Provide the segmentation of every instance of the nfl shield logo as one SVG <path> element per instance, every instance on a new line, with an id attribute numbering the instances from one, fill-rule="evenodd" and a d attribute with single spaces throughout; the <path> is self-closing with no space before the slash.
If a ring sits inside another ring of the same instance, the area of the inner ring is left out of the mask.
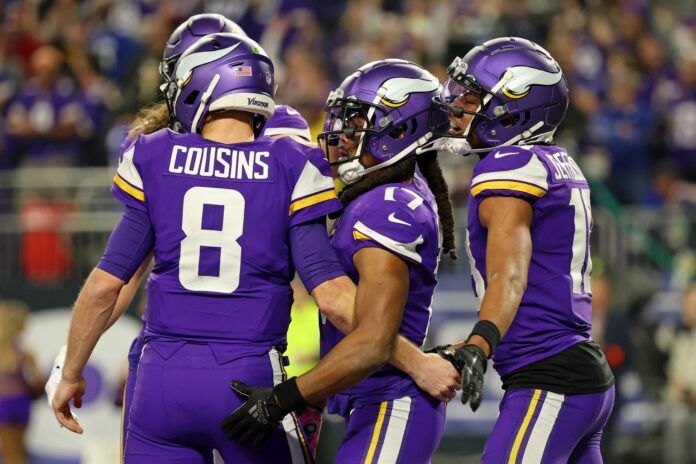
<path id="1" fill-rule="evenodd" d="M 265 76 L 266 82 L 269 85 L 271 85 L 272 81 L 272 76 L 270 72 L 268 71 L 267 71 Z"/>

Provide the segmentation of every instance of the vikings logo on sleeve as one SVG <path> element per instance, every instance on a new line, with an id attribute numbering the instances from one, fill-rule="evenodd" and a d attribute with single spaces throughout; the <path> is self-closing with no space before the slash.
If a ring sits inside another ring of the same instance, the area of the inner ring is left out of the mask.
<path id="1" fill-rule="evenodd" d="M 510 146 L 493 151 L 477 164 L 472 181 L 471 192 L 474 197 L 479 200 L 490 196 L 513 196 L 521 198 L 533 203 L 538 199 L 545 196 L 549 188 L 547 179 L 548 175 L 547 169 L 534 153 L 520 146 Z"/>
<path id="2" fill-rule="evenodd" d="M 289 211 L 291 226 L 312 220 L 339 211 L 341 206 L 336 194 L 329 166 L 321 150 L 308 147 L 288 138 L 284 138 L 277 141 L 275 145 L 284 144 L 292 145 L 295 150 L 300 151 L 297 156 L 289 156 L 285 157 L 290 164 L 290 176 L 296 179 L 291 195 Z"/>
<path id="3" fill-rule="evenodd" d="M 112 188 L 112 192 L 116 198 L 126 205 L 142 210 L 146 210 L 144 186 L 141 174 L 137 167 L 134 159 L 137 145 L 137 140 L 127 148 L 125 152 L 121 155 L 117 171 L 113 178 L 114 184 Z"/>
<path id="4" fill-rule="evenodd" d="M 369 209 L 365 209 L 357 216 L 353 225 L 352 235 L 354 240 L 372 242 L 390 251 L 411 262 L 422 263 L 422 258 L 418 251 L 418 247 L 424 242 L 420 222 L 414 211 L 424 203 L 423 198 L 411 189 L 393 186 L 384 188 L 383 201 Z"/>

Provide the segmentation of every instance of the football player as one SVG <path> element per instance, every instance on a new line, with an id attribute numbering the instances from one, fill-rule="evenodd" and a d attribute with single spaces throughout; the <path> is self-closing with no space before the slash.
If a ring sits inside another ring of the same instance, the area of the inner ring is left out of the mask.
<path id="1" fill-rule="evenodd" d="M 249 400 L 222 423 L 230 438 L 261 444 L 269 432 L 287 413 L 330 396 L 329 411 L 346 417 L 347 430 L 334 462 L 340 463 L 371 462 L 429 462 L 442 436 L 445 418 L 445 403 L 421 390 L 408 374 L 419 375 L 416 365 L 383 366 L 388 359 L 400 333 L 413 347 L 423 345 L 431 314 L 431 303 L 436 281 L 435 275 L 441 251 L 441 225 L 445 252 L 453 253 L 454 238 L 452 212 L 445 183 L 434 153 L 419 155 L 418 164 L 424 177 L 436 193 L 434 198 L 426 185 L 413 183 L 418 154 L 432 143 L 429 125 L 433 117 L 444 114 L 432 111 L 432 99 L 439 93 L 440 85 L 437 79 L 421 67 L 403 60 L 384 60 L 365 65 L 346 79 L 328 99 L 325 131 L 320 135 L 341 180 L 348 185 L 342 192 L 341 201 L 346 209 L 336 222 L 332 243 L 348 275 L 357 285 L 355 304 L 356 328 L 346 336 L 344 330 L 331 321 L 324 321 L 322 328 L 322 361 L 307 373 L 282 383 L 273 390 L 252 387 L 237 381 L 232 387 Z"/>
<path id="2" fill-rule="evenodd" d="M 483 43 L 461 58 L 456 58 L 448 70 L 449 78 L 437 103 L 449 113 L 450 135 L 444 146 L 460 154 L 476 153 L 480 157 L 473 174 L 468 212 L 467 245 L 475 293 L 480 301 L 478 320 L 467 340 L 439 351 L 462 372 L 462 402 L 476 410 L 481 403 L 484 371 L 491 356 L 505 388 L 499 417 L 483 451 L 483 463 L 545 463 L 568 462 L 601 463 L 600 439 L 614 402 L 614 378 L 600 347 L 591 340 L 591 259 L 589 247 L 592 222 L 589 186 L 580 168 L 564 148 L 553 144 L 553 135 L 567 112 L 569 87 L 557 62 L 540 46 L 522 38 L 500 38 Z"/>
<path id="3" fill-rule="evenodd" d="M 119 292 L 151 250 L 156 260 L 148 283 L 147 322 L 134 390 L 124 462 L 204 462 L 215 447 L 227 462 L 300 462 L 311 459 L 292 415 L 272 433 L 270 449 L 251 450 L 224 439 L 218 423 L 242 402 L 227 388 L 232 377 L 270 387 L 282 378 L 282 358 L 292 296 L 290 282 L 295 266 L 309 291 L 316 295 L 317 288 L 347 280 L 329 245 L 323 217 L 340 209 L 324 154 L 288 138 L 254 140 L 264 120 L 273 116 L 274 67 L 259 44 L 234 34 L 217 34 L 204 37 L 179 58 L 174 76 L 177 89 L 170 102 L 183 133 L 166 129 L 137 137 L 122 155 L 112 191 L 127 207 L 111 238 L 104 256 L 89 277 L 76 303 L 62 378 L 52 403 L 59 423 L 79 434 L 83 428 L 73 419 L 68 402 L 72 399 L 79 408 L 85 387 L 82 371 L 92 350 L 110 318 Z"/>
<path id="4" fill-rule="evenodd" d="M 241 26 L 219 14 L 199 14 L 190 17 L 174 30 L 167 41 L 159 67 L 159 73 L 163 80 L 160 90 L 165 94 L 173 80 L 175 66 L 180 56 L 198 40 L 209 34 L 218 33 L 231 33 L 246 36 Z M 122 153 L 139 134 L 149 134 L 171 126 L 174 122 L 166 100 L 148 105 L 137 113 L 129 131 L 121 147 Z M 123 399 L 123 413 L 121 443 L 121 451 L 123 451 L 129 422 L 129 414 L 139 357 L 143 344 L 143 336 L 145 328 L 146 312 L 141 315 L 143 324 L 139 335 L 132 342 L 128 355 L 128 371 Z M 121 291 L 110 321 L 106 328 L 110 327 L 129 307 L 144 275 L 152 260 L 151 254 L 142 263 L 129 282 Z M 52 371 L 46 387 L 49 406 L 61 377 L 61 372 L 65 359 L 65 350 L 61 349 L 59 355 L 55 358 Z"/>

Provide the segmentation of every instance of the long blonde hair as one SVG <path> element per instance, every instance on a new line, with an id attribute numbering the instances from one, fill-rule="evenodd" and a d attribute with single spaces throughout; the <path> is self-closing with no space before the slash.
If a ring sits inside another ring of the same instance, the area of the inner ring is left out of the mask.
<path id="1" fill-rule="evenodd" d="M 24 328 L 29 314 L 29 308 L 24 302 L 17 300 L 0 301 L 0 370 L 5 372 L 15 370 L 19 361 L 16 355 L 15 348 L 15 344 L 17 340 Z"/>
<path id="2" fill-rule="evenodd" d="M 149 134 L 168 127 L 169 123 L 169 113 L 166 102 L 156 102 L 139 109 L 129 129 L 128 139 L 134 139 L 137 135 L 144 134 Z"/>

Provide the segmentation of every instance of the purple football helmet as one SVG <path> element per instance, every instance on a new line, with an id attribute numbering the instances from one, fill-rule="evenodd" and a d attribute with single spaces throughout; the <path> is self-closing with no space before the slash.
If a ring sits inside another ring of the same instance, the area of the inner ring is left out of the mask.
<path id="1" fill-rule="evenodd" d="M 302 138 L 308 141 L 312 140 L 308 123 L 304 117 L 294 108 L 288 105 L 276 105 L 274 115 L 264 126 L 262 136 L 294 135 Z"/>
<path id="2" fill-rule="evenodd" d="M 163 57 L 160 63 L 159 71 L 166 84 L 172 80 L 177 60 L 184 52 L 198 40 L 209 34 L 222 33 L 231 33 L 245 37 L 247 36 L 243 29 L 234 22 L 219 14 L 200 14 L 192 16 L 176 28 L 170 36 L 165 46 Z"/>
<path id="3" fill-rule="evenodd" d="M 250 112 L 255 115 L 255 128 L 257 134 L 264 122 L 273 116 L 275 106 L 274 99 L 275 88 L 273 63 L 262 48 L 255 42 L 249 38 L 227 33 L 208 35 L 189 48 L 178 60 L 174 73 L 175 94 L 173 100 L 174 116 L 181 125 L 181 131 L 199 133 L 203 122 L 209 112 L 232 110 Z"/>
<path id="4" fill-rule="evenodd" d="M 475 115 L 460 136 L 449 134 L 449 138 L 461 137 L 470 141 L 475 139 L 482 148 L 472 149 L 467 143 L 459 145 L 459 154 L 490 151 L 497 147 L 516 144 L 541 143 L 551 143 L 555 131 L 564 118 L 569 102 L 567 82 L 559 65 L 544 48 L 526 39 L 511 37 L 490 40 L 472 49 L 462 58 L 456 57 L 448 69 L 449 78 L 435 102 L 456 117 L 461 117 L 465 113 Z M 470 112 L 452 104 L 466 95 L 472 93 L 483 102 L 476 112 Z M 446 132 L 442 126 L 433 130 L 437 133 Z"/>
<path id="5" fill-rule="evenodd" d="M 389 166 L 409 156 L 413 156 L 432 146 L 433 134 L 430 130 L 433 118 L 439 118 L 441 124 L 446 121 L 446 114 L 433 105 L 433 99 L 439 94 L 441 87 L 438 79 L 422 67 L 408 61 L 397 59 L 386 59 L 366 64 L 345 79 L 338 89 L 330 93 L 325 108 L 327 113 L 323 131 L 319 136 L 333 165 L 338 166 L 338 175 L 344 184 L 354 183 L 367 173 Z M 367 168 L 360 161 L 360 156 L 365 150 L 378 161 L 377 165 Z M 354 151 L 345 152 L 342 140 L 349 140 L 356 147 Z M 335 157 L 330 156 L 331 150 L 338 150 L 339 155 Z"/>

